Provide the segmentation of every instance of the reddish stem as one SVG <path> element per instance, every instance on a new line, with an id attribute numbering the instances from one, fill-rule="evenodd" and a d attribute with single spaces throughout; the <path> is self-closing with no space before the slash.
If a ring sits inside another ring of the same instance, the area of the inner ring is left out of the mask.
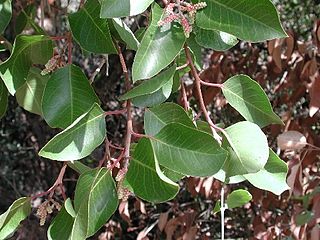
<path id="1" fill-rule="evenodd" d="M 51 36 L 50 38 L 53 40 L 57 41 L 67 39 L 67 36 Z"/>
<path id="2" fill-rule="evenodd" d="M 221 145 L 221 138 L 218 134 L 216 130 L 217 128 L 212 126 L 216 126 L 215 125 L 211 119 L 205 105 L 203 98 L 201 87 L 201 80 L 196 69 L 194 65 L 190 51 L 187 45 L 185 45 L 184 48 L 189 65 L 191 69 L 191 72 L 195 80 L 196 89 L 198 94 L 199 101 L 200 107 L 205 116 L 206 120 L 209 124 L 211 126 L 212 134 L 213 132 L 213 136 Z"/>
<path id="3" fill-rule="evenodd" d="M 127 109 L 123 109 L 119 110 L 109 111 L 105 112 L 106 117 L 107 116 L 112 115 L 119 115 L 123 114 L 127 112 Z"/>
<path id="4" fill-rule="evenodd" d="M 111 170 L 122 160 L 124 155 L 124 151 L 122 151 L 120 155 L 117 159 L 117 160 L 113 162 L 113 163 L 110 167 L 109 169 Z"/>
<path id="5" fill-rule="evenodd" d="M 40 197 L 50 194 L 50 197 L 52 197 L 57 187 L 61 187 L 63 198 L 66 199 L 66 197 L 63 188 L 63 178 L 67 167 L 67 163 L 64 163 L 63 167 L 62 167 L 58 176 L 54 184 L 45 192 L 40 193 L 31 197 L 32 201 L 33 200 Z"/>
<path id="6" fill-rule="evenodd" d="M 206 86 L 213 87 L 222 88 L 223 86 L 223 84 L 211 83 L 206 82 L 202 80 L 200 80 L 200 82 L 201 84 Z"/>
<path id="7" fill-rule="evenodd" d="M 126 103 L 127 121 L 127 127 L 125 139 L 124 159 L 124 161 L 123 165 L 125 172 L 128 168 L 130 156 L 130 149 L 132 137 L 133 127 L 132 114 L 131 107 L 131 101 L 127 99 Z M 126 91 L 128 92 L 131 88 L 131 84 L 126 64 L 125 60 L 120 47 L 118 43 L 117 44 L 117 49 L 120 60 L 121 66 L 125 77 L 125 81 Z"/>
<path id="8" fill-rule="evenodd" d="M 181 83 L 181 90 L 183 102 L 184 108 L 187 112 L 190 108 L 189 102 L 187 96 L 185 86 L 182 80 Z"/>

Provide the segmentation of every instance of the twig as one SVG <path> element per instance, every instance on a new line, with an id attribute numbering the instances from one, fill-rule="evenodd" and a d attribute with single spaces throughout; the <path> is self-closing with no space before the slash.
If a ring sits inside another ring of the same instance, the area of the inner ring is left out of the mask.
<path id="1" fill-rule="evenodd" d="M 124 158 L 123 166 L 125 170 L 125 172 L 128 168 L 130 156 L 130 149 L 132 137 L 133 128 L 132 113 L 131 106 L 131 102 L 129 99 L 126 102 L 127 116 L 127 126 L 125 140 Z M 131 88 L 131 85 L 129 76 L 125 60 L 122 53 L 121 49 L 118 43 L 116 43 L 118 53 L 124 76 L 125 76 L 125 84 L 127 93 Z"/>
<path id="2" fill-rule="evenodd" d="M 188 67 L 189 66 L 189 62 L 188 62 L 183 65 L 177 67 L 176 70 L 177 71 L 182 70 Z"/>
<path id="3" fill-rule="evenodd" d="M 103 160 L 100 160 L 98 168 L 101 168 L 105 163 L 106 162 L 110 160 L 111 159 L 110 148 L 110 143 L 108 139 L 108 137 L 106 137 L 105 140 L 105 153 L 103 158 L 101 159 Z"/>
<path id="4" fill-rule="evenodd" d="M 191 72 L 195 80 L 196 87 L 198 95 L 200 107 L 205 116 L 205 117 L 207 121 L 211 127 L 211 130 L 213 134 L 213 137 L 217 140 L 220 145 L 222 140 L 221 138 L 218 134 L 216 130 L 217 128 L 211 119 L 207 110 L 204 102 L 202 93 L 201 88 L 201 80 L 195 67 L 192 59 L 190 51 L 187 46 L 186 44 L 184 47 L 187 59 L 189 63 L 190 69 L 191 67 Z"/>
<path id="5" fill-rule="evenodd" d="M 223 86 L 223 84 L 211 83 L 206 82 L 202 80 L 200 80 L 200 82 L 201 84 L 206 86 L 213 87 L 222 88 Z"/>
<path id="6" fill-rule="evenodd" d="M 49 196 L 52 197 L 56 188 L 60 187 L 62 191 L 61 190 L 63 198 L 66 199 L 66 197 L 63 188 L 63 179 L 65 172 L 65 171 L 67 167 L 67 163 L 65 162 L 59 173 L 58 177 L 53 185 L 45 192 L 40 193 L 31 197 L 32 201 L 33 200 L 40 197 L 50 194 Z"/>
<path id="7" fill-rule="evenodd" d="M 118 110 L 110 111 L 105 112 L 106 117 L 107 116 L 112 115 L 119 115 L 123 114 L 127 112 L 127 109 L 122 109 Z"/>
<path id="8" fill-rule="evenodd" d="M 183 102 L 184 108 L 187 112 L 190 108 L 190 107 L 186 92 L 185 86 L 183 81 L 181 81 L 181 91 Z"/>

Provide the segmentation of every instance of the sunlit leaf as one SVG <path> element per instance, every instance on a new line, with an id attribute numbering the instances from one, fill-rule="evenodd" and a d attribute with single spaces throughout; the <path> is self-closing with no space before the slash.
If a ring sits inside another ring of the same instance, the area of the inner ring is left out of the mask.
<path id="1" fill-rule="evenodd" d="M 134 82 L 138 80 L 150 78 L 154 76 L 169 65 L 175 58 L 179 53 L 182 48 L 185 41 L 185 37 L 183 31 L 181 27 L 173 24 L 169 24 L 161 27 L 158 26 L 158 22 L 161 18 L 163 11 L 158 4 L 154 4 L 152 11 L 152 20 L 142 40 L 139 48 L 134 59 L 133 68 L 132 67 L 133 80 Z"/>
<path id="2" fill-rule="evenodd" d="M 171 123 L 162 128 L 161 131 L 151 138 L 152 145 L 157 159 L 160 165 L 184 175 L 197 176 L 210 176 L 218 172 L 222 167 L 227 156 L 227 152 L 219 146 L 218 142 L 215 141 L 213 137 L 205 133 L 178 123 Z"/>
<path id="3" fill-rule="evenodd" d="M 129 27 L 119 18 L 115 18 L 113 19 L 112 20 L 113 24 L 118 33 L 120 37 L 126 44 L 128 49 L 135 50 L 136 52 L 140 44 L 139 42 Z"/>
<path id="4" fill-rule="evenodd" d="M 222 91 L 231 106 L 235 108 L 245 119 L 251 122 L 255 123 L 261 127 L 263 127 L 273 123 L 278 124 L 283 124 L 280 118 L 273 112 L 272 107 L 269 101 L 267 96 L 263 90 L 257 82 L 253 80 L 249 77 L 245 75 L 239 75 L 232 77 L 223 83 Z"/>
<path id="5" fill-rule="evenodd" d="M 16 39 L 13 48 L 12 53 L 9 59 L 8 59 L 0 65 L 0 76 L 3 80 L 10 94 L 14 95 L 17 89 L 22 86 L 25 82 L 29 73 L 29 70 L 33 64 L 46 64 L 51 57 L 53 52 L 53 45 L 51 39 L 46 36 L 39 35 L 35 35 L 29 36 L 19 35 Z"/>
<path id="6" fill-rule="evenodd" d="M 241 207 L 250 201 L 251 201 L 252 197 L 252 196 L 248 191 L 241 189 L 240 189 L 232 192 L 228 195 L 226 203 L 227 203 L 228 209 L 237 208 L 237 207 Z"/>
<path id="7" fill-rule="evenodd" d="M 220 0 L 205 0 L 207 6 L 197 14 L 196 24 L 201 28 L 222 31 L 233 35 L 243 40 L 254 42 L 264 41 L 270 39 L 286 37 L 287 36 L 280 23 L 279 17 L 276 9 L 270 0 L 261 0 L 257 1 L 247 0 L 232 1 Z"/>
<path id="8" fill-rule="evenodd" d="M 63 161 L 77 160 L 85 157 L 91 154 L 95 148 L 99 146 L 103 141 L 105 139 L 106 133 L 105 115 L 103 110 L 95 103 L 89 111 L 75 120 L 75 122 L 63 131 L 58 134 L 53 138 L 43 147 L 39 153 L 40 156 L 54 160 Z"/>

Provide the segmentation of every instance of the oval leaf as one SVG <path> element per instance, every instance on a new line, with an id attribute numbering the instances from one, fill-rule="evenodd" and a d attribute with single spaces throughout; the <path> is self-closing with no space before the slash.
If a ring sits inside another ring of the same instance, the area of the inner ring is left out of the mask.
<path id="1" fill-rule="evenodd" d="M 114 213 L 118 206 L 118 200 L 116 186 L 110 172 L 105 168 L 101 168 L 88 171 L 81 175 L 77 183 L 75 192 L 74 209 L 76 213 L 70 237 L 71 240 L 76 240 L 85 239 L 95 234 L 106 222 Z"/>
<path id="2" fill-rule="evenodd" d="M 132 50 L 137 51 L 138 48 L 140 44 L 139 42 L 129 27 L 119 18 L 114 18 L 113 20 L 112 18 L 113 25 L 118 33 L 121 39 L 126 43 L 127 47 L 127 48 Z"/>
<path id="3" fill-rule="evenodd" d="M 141 96 L 136 97 L 132 99 L 132 102 L 135 106 L 140 107 L 151 107 L 160 104 L 164 102 L 170 97 L 172 90 L 173 82 L 173 78 L 169 79 L 160 89 L 153 93 Z"/>
<path id="4" fill-rule="evenodd" d="M 236 37 L 230 34 L 221 31 L 215 30 L 207 30 L 199 28 L 196 31 L 196 38 L 197 43 L 203 47 L 208 48 L 210 48 L 217 51 L 224 51 L 229 49 L 236 45 L 239 41 Z"/>
<path id="5" fill-rule="evenodd" d="M 10 94 L 14 95 L 17 89 L 21 87 L 25 82 L 27 78 L 30 69 L 33 64 L 46 64 L 52 55 L 53 49 L 53 45 L 51 40 L 49 37 L 40 35 L 27 36 L 19 35 L 16 39 L 13 48 L 12 53 L 9 59 L 8 59 L 0 65 L 0 76 L 3 80 Z"/>
<path id="6" fill-rule="evenodd" d="M 167 201 L 175 197 L 179 190 L 179 186 L 164 175 L 161 171 L 158 163 L 155 157 L 152 146 L 150 140 L 145 138 L 140 140 L 138 144 L 135 148 L 132 159 L 130 161 L 130 165 L 128 171 L 126 175 L 126 179 L 132 188 L 135 194 L 139 197 L 147 201 L 156 203 L 163 202 Z"/>
<path id="7" fill-rule="evenodd" d="M 8 92 L 6 87 L 1 79 L 0 80 L 0 120 L 3 117 L 6 111 L 8 103 Z"/>
<path id="8" fill-rule="evenodd" d="M 172 25 L 168 24 L 168 25 L 162 27 L 158 27 L 158 22 L 161 18 L 163 11 L 161 7 L 155 3 L 152 9 L 152 20 L 149 27 L 144 35 L 139 48 L 136 54 L 133 65 L 132 73 L 134 82 L 138 80 L 150 78 L 154 76 L 171 63 L 179 53 L 182 48 L 185 41 L 185 37 L 182 28 L 177 26 L 173 24 Z"/>
<path id="9" fill-rule="evenodd" d="M 68 198 L 65 202 L 63 207 L 59 212 L 55 218 L 54 218 L 49 227 L 47 232 L 47 236 L 49 240 L 65 239 L 69 239 L 70 236 L 72 231 L 72 227 L 74 222 L 74 217 L 69 214 L 66 209 L 69 208 L 73 208 L 72 205 L 71 200 Z"/>
<path id="10" fill-rule="evenodd" d="M 184 175 L 197 176 L 210 176 L 218 172 L 222 167 L 227 156 L 227 152 L 219 146 L 219 144 L 208 134 L 178 123 L 171 123 L 166 126 L 157 134 L 151 140 L 155 155 L 160 164 L 169 169 Z"/>
<path id="11" fill-rule="evenodd" d="M 33 113 L 40 115 L 42 115 L 41 103 L 45 86 L 48 80 L 48 77 L 46 76 L 41 75 L 41 71 L 39 69 L 35 68 L 31 68 L 25 83 L 18 89 L 16 93 L 16 97 L 18 104 L 26 110 Z"/>
<path id="12" fill-rule="evenodd" d="M 121 97 L 120 96 L 120 100 L 124 100 L 154 93 L 160 89 L 167 83 L 171 80 L 172 80 L 176 69 L 176 65 L 174 64 L 173 66 L 166 70 L 162 72 L 158 75 L 148 80 L 143 81 L 142 83 L 125 94 Z"/>
<path id="13" fill-rule="evenodd" d="M 100 5 L 98 0 L 90 0 L 76 13 L 72 14 L 68 17 L 70 25 L 71 30 L 74 37 L 81 47 L 87 51 L 95 53 L 115 53 L 117 52 L 112 40 L 109 29 L 108 24 L 106 20 L 99 17 Z"/>
<path id="14" fill-rule="evenodd" d="M 81 116 L 71 125 L 53 138 L 43 147 L 39 153 L 40 156 L 54 160 L 63 161 L 78 160 L 87 156 L 91 154 L 93 150 L 101 144 L 105 138 L 106 134 L 106 130 L 105 117 L 104 111 L 95 103 L 89 111 L 85 114 Z"/>
<path id="15" fill-rule="evenodd" d="M 68 126 L 78 118 L 79 116 L 88 111 L 95 102 L 99 103 L 99 100 L 85 75 L 80 68 L 74 65 L 67 65 L 66 67 L 56 70 L 52 75 L 45 88 L 42 103 L 42 107 L 43 115 L 47 123 L 52 127 L 64 128 Z"/>
<path id="16" fill-rule="evenodd" d="M 236 190 L 230 193 L 227 198 L 227 202 L 228 209 L 230 209 L 240 207 L 251 201 L 252 197 L 252 196 L 248 191 L 241 189 L 237 190 Z"/>
<path id="17" fill-rule="evenodd" d="M 207 6 L 202 11 L 197 14 L 196 24 L 201 28 L 205 29 L 218 30 L 232 34 L 243 40 L 254 42 L 264 41 L 270 39 L 286 37 L 287 36 L 280 23 L 279 17 L 276 9 L 270 0 L 262 0 L 256 1 L 248 0 L 236 1 L 214 0 L 206 0 Z"/>
<path id="18" fill-rule="evenodd" d="M 295 131 L 288 131 L 281 134 L 277 137 L 277 143 L 278 147 L 282 150 L 298 150 L 296 151 L 303 149 L 307 144 L 307 140 L 305 136 L 299 132 Z"/>
<path id="19" fill-rule="evenodd" d="M 228 177 L 233 176 L 240 175 L 248 173 L 255 173 L 259 171 L 264 167 L 267 162 L 269 155 L 269 151 L 268 142 L 266 137 L 259 127 L 255 124 L 250 122 L 244 121 L 235 124 L 225 129 L 225 135 L 228 142 L 224 141 L 223 145 L 229 152 L 229 156 L 224 167 L 224 169 Z"/>
<path id="20" fill-rule="evenodd" d="M 195 127 L 192 121 L 182 107 L 176 104 L 172 103 L 165 103 L 158 106 L 156 106 L 152 108 L 146 109 L 144 117 L 144 125 L 145 133 L 150 136 L 154 136 L 155 135 L 165 126 L 171 123 L 179 123 L 189 127 L 194 128 Z"/>
<path id="21" fill-rule="evenodd" d="M 229 78 L 223 85 L 222 90 L 224 95 L 228 101 L 230 105 L 234 108 L 247 120 L 257 124 L 261 127 L 263 127 L 273 123 L 278 124 L 283 124 L 280 118 L 273 112 L 272 107 L 269 101 L 267 96 L 263 90 L 257 82 L 253 80 L 249 77 L 245 75 L 240 75 Z"/>
<path id="22" fill-rule="evenodd" d="M 27 218 L 31 211 L 31 199 L 26 197 L 22 197 L 22 198 L 17 199 L 9 208 L 6 212 L 1 215 L 0 216 L 0 239 L 5 239 L 11 235 L 16 229 L 20 224 L 20 222 L 26 218 Z"/>
<path id="23" fill-rule="evenodd" d="M 145 11 L 154 0 L 98 0 L 101 4 L 101 8 L 100 17 L 103 18 L 111 18 L 124 17 L 137 15 Z"/>
<path id="24" fill-rule="evenodd" d="M 3 33 L 10 21 L 12 16 L 12 11 L 11 0 L 2 0 L 0 3 L 0 34 Z"/>
<path id="25" fill-rule="evenodd" d="M 256 173 L 243 175 L 251 184 L 260 189 L 266 190 L 278 195 L 287 190 L 290 189 L 286 182 L 286 177 L 288 172 L 288 168 L 285 162 L 284 162 L 269 148 L 269 157 L 268 161 L 263 169 Z"/>

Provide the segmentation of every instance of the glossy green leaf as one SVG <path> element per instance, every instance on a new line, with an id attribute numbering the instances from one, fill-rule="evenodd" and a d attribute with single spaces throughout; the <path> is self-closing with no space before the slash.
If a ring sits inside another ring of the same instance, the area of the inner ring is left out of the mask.
<path id="1" fill-rule="evenodd" d="M 178 123 L 182 124 L 191 128 L 194 128 L 194 125 L 192 121 L 189 117 L 188 115 L 182 107 L 176 104 L 172 103 L 165 103 L 158 106 L 151 108 L 145 110 L 144 120 L 144 124 L 145 134 L 152 136 L 156 135 L 162 128 L 171 123 Z"/>
<path id="2" fill-rule="evenodd" d="M 263 169 L 256 173 L 243 175 L 251 184 L 260 189 L 266 190 L 278 195 L 289 189 L 290 189 L 286 182 L 286 178 L 288 170 L 288 167 L 285 162 L 282 161 L 277 154 L 276 154 L 269 148 L 269 157 L 268 161 Z"/>
<path id="3" fill-rule="evenodd" d="M 1 79 L 0 80 L 0 120 L 3 117 L 7 109 L 8 101 L 8 92 L 6 87 Z"/>
<path id="4" fill-rule="evenodd" d="M 182 29 L 180 26 L 173 24 L 168 24 L 159 28 L 158 23 L 162 16 L 163 10 L 158 4 L 154 4 L 152 11 L 152 20 L 149 27 L 144 35 L 139 48 L 134 59 L 133 67 L 132 71 L 133 77 L 134 82 L 138 80 L 150 78 L 154 76 L 169 65 L 175 58 L 179 53 L 183 46 L 185 42 L 185 37 Z"/>
<path id="5" fill-rule="evenodd" d="M 154 0 L 98 0 L 101 4 L 101 8 L 100 17 L 103 18 L 111 18 L 124 17 L 137 15 L 145 11 Z"/>
<path id="6" fill-rule="evenodd" d="M 71 234 L 74 221 L 74 217 L 69 214 L 66 209 L 73 209 L 71 200 L 68 198 L 65 202 L 63 207 L 61 209 L 57 215 L 53 220 L 50 225 L 47 232 L 47 236 L 49 240 L 68 240 Z"/>
<path id="7" fill-rule="evenodd" d="M 93 169 L 84 164 L 79 161 L 75 161 L 73 162 L 69 162 L 67 163 L 70 168 L 71 168 L 80 174 L 82 174 L 86 172 L 87 171 L 91 170 Z"/>
<path id="8" fill-rule="evenodd" d="M 232 192 L 228 195 L 226 203 L 227 203 L 228 209 L 232 209 L 234 208 L 241 207 L 247 203 L 251 201 L 252 197 L 252 196 L 248 191 L 241 189 L 240 189 Z"/>
<path id="9" fill-rule="evenodd" d="M 111 174 L 106 168 L 101 168 L 88 171 L 81 175 L 77 183 L 75 192 L 74 207 L 76 214 L 70 238 L 72 240 L 78 240 L 85 239 L 95 234 L 107 221 L 114 213 L 118 206 L 118 200 L 116 186 Z"/>
<path id="10" fill-rule="evenodd" d="M 210 176 L 218 172 L 222 167 L 227 156 L 227 152 L 219 146 L 219 144 L 215 141 L 213 137 L 208 134 L 178 123 L 172 123 L 167 125 L 158 133 L 153 137 L 151 139 L 155 155 L 160 164 L 167 168 L 184 175 L 197 176 Z"/>
<path id="11" fill-rule="evenodd" d="M 40 115 L 42 115 L 41 103 L 45 86 L 48 80 L 48 76 L 45 76 L 41 75 L 41 71 L 39 69 L 35 68 L 31 68 L 25 83 L 18 89 L 16 93 L 16 97 L 18 104 L 26 110 L 33 113 Z"/>
<path id="12" fill-rule="evenodd" d="M 33 15 L 34 17 L 36 13 L 35 12 L 36 9 L 34 4 L 28 4 L 24 9 L 24 11 L 21 11 L 17 16 L 15 20 L 15 34 L 19 34 L 27 27 L 29 19 L 27 18 L 31 18 L 31 20 Z"/>
<path id="13" fill-rule="evenodd" d="M 133 189 L 134 193 L 139 197 L 147 201 L 156 203 L 163 202 L 167 201 L 175 197 L 179 190 L 179 186 L 164 175 L 160 169 L 158 162 L 154 154 L 152 146 L 150 140 L 143 138 L 139 142 L 134 151 L 132 159 L 130 160 L 130 164 L 129 169 L 126 175 L 126 179 L 130 185 Z"/>
<path id="14" fill-rule="evenodd" d="M 269 155 L 269 151 L 268 142 L 266 137 L 259 127 L 255 124 L 250 122 L 245 121 L 243 122 L 239 122 L 225 129 L 225 136 L 226 138 L 222 146 L 229 151 L 229 155 L 227 160 L 223 168 L 226 173 L 228 177 L 250 173 L 255 173 L 263 169 L 268 159 Z"/>
<path id="15" fill-rule="evenodd" d="M 90 0 L 77 12 L 72 14 L 68 17 L 70 25 L 71 30 L 74 37 L 81 47 L 87 51 L 95 53 L 115 53 L 117 52 L 112 40 L 109 29 L 108 24 L 106 20 L 99 17 L 100 5 L 98 0 Z"/>
<path id="16" fill-rule="evenodd" d="M 255 123 L 261 127 L 263 127 L 273 123 L 278 124 L 283 124 L 280 118 L 273 112 L 272 107 L 269 101 L 267 96 L 263 90 L 257 82 L 253 80 L 249 77 L 245 75 L 237 75 L 227 80 L 223 85 L 222 90 L 224 95 L 228 101 L 230 105 L 236 109 L 245 119 L 254 123 Z"/>
<path id="17" fill-rule="evenodd" d="M 163 85 L 160 89 L 153 93 L 141 96 L 136 97 L 132 99 L 132 102 L 135 106 L 140 107 L 151 107 L 160 104 L 164 102 L 170 97 L 172 90 L 173 82 L 173 78 L 170 78 L 168 82 Z"/>
<path id="18" fill-rule="evenodd" d="M 154 93 L 160 89 L 167 83 L 171 80 L 172 80 L 176 69 L 176 65 L 174 64 L 173 66 L 166 70 L 162 72 L 158 75 L 148 80 L 143 81 L 142 83 L 125 94 L 121 97 L 120 96 L 120 100 L 125 100 L 137 97 Z"/>
<path id="19" fill-rule="evenodd" d="M 43 95 L 42 110 L 44 118 L 51 127 L 65 128 L 75 121 L 79 116 L 88 111 L 95 102 L 98 103 L 100 102 L 86 76 L 79 67 L 72 65 L 68 65 L 63 68 L 58 69 L 53 73 L 46 86 Z"/>
<path id="20" fill-rule="evenodd" d="M 112 18 L 113 25 L 118 33 L 120 37 L 126 44 L 128 49 L 135 50 L 136 52 L 140 44 L 139 42 L 129 27 L 119 18 L 114 18 L 113 20 Z"/>
<path id="21" fill-rule="evenodd" d="M 95 103 L 89 111 L 81 116 L 71 125 L 63 131 L 58 134 L 53 138 L 43 147 L 39 153 L 40 156 L 54 160 L 63 161 L 78 160 L 87 156 L 91 154 L 93 150 L 101 144 L 104 140 L 106 135 L 106 131 L 105 116 L 104 111 Z"/>
<path id="22" fill-rule="evenodd" d="M 22 198 L 17 199 L 9 208 L 6 212 L 0 215 L 0 239 L 5 239 L 11 235 L 16 229 L 20 224 L 20 222 L 26 218 L 27 218 L 31 211 L 31 199 L 26 197 L 22 197 Z"/>
<path id="23" fill-rule="evenodd" d="M 140 27 L 134 34 L 138 41 L 141 42 L 145 33 L 147 29 L 146 27 Z"/>
<path id="24" fill-rule="evenodd" d="M 222 31 L 233 35 L 243 40 L 254 42 L 264 41 L 270 39 L 286 37 L 287 36 L 280 23 L 279 17 L 276 9 L 270 0 L 261 0 L 257 1 L 249 0 L 241 0 L 237 1 L 225 0 L 205 0 L 207 6 L 197 14 L 196 24 L 201 28 Z"/>
<path id="25" fill-rule="evenodd" d="M 0 65 L 0 76 L 3 80 L 7 88 L 11 95 L 14 95 L 17 89 L 21 87 L 25 82 L 29 73 L 29 70 L 33 64 L 46 64 L 51 57 L 53 52 L 53 45 L 51 39 L 45 36 L 40 35 L 36 35 L 28 36 L 19 35 L 16 39 L 14 44 L 12 53 L 9 59 L 4 62 Z"/>
<path id="26" fill-rule="evenodd" d="M 236 45 L 238 43 L 238 39 L 234 36 L 230 34 L 216 30 L 207 30 L 199 28 L 197 28 L 196 33 L 196 39 L 197 43 L 203 47 L 212 49 L 218 51 L 224 51 L 229 49 Z"/>
<path id="27" fill-rule="evenodd" d="M 3 33 L 10 21 L 12 16 L 12 9 L 11 0 L 1 0 L 0 3 L 0 34 Z"/>

